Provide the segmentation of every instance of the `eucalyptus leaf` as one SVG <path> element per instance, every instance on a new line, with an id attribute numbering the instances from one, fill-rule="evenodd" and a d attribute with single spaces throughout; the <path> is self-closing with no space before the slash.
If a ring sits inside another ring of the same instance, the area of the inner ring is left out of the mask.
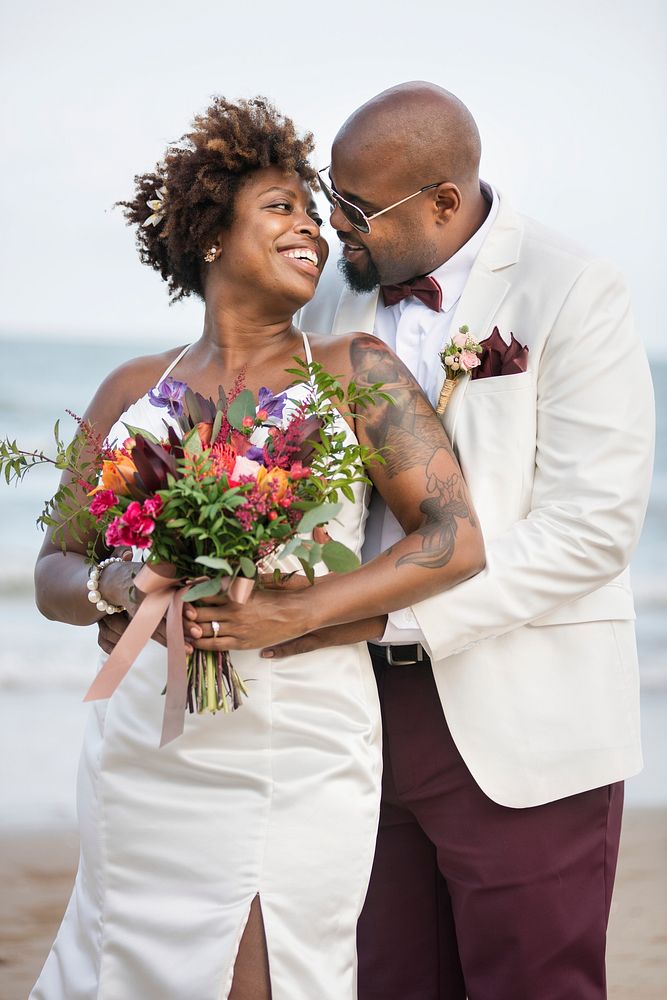
<path id="1" fill-rule="evenodd" d="M 209 568 L 224 571 L 230 575 L 232 575 L 233 571 L 232 567 L 226 559 L 220 557 L 204 556 L 200 556 L 195 559 L 196 563 L 201 564 Z"/>
<path id="2" fill-rule="evenodd" d="M 314 583 L 315 576 L 314 571 L 311 565 L 304 559 L 300 558 L 299 561 L 302 567 L 307 578 L 311 584 Z"/>
<path id="3" fill-rule="evenodd" d="M 341 573 L 346 573 L 358 568 L 360 564 L 360 560 L 356 554 L 346 546 L 337 541 L 329 541 L 323 545 L 322 550 L 321 557 L 330 572 Z"/>
<path id="4" fill-rule="evenodd" d="M 204 581 L 193 586 L 188 592 L 186 596 L 187 600 L 191 601 L 206 597 L 213 596 L 219 593 L 221 585 L 220 577 L 215 579 Z"/>
<path id="5" fill-rule="evenodd" d="M 254 395 L 250 390 L 247 389 L 240 392 L 229 405 L 226 416 L 228 421 L 231 426 L 238 430 L 243 430 L 243 422 L 244 418 L 249 417 L 255 418 L 256 412 L 256 403 Z"/>
<path id="6" fill-rule="evenodd" d="M 256 572 L 256 565 L 252 560 L 245 556 L 240 556 L 239 562 L 241 570 L 245 577 L 251 578 L 255 576 Z"/>
<path id="7" fill-rule="evenodd" d="M 297 527 L 299 533 L 305 534 L 311 531 L 316 526 L 326 523 L 331 520 L 338 514 L 342 507 L 342 503 L 323 503 L 307 511 L 303 516 Z"/>

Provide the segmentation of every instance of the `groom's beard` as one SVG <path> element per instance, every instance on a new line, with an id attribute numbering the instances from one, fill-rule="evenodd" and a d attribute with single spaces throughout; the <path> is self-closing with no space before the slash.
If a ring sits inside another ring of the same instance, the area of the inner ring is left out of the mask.
<path id="1" fill-rule="evenodd" d="M 338 261 L 338 267 L 342 274 L 348 286 L 353 292 L 360 293 L 372 291 L 382 283 L 378 272 L 374 264 L 369 255 L 365 268 L 362 270 L 354 266 L 344 257 L 340 257 Z"/>

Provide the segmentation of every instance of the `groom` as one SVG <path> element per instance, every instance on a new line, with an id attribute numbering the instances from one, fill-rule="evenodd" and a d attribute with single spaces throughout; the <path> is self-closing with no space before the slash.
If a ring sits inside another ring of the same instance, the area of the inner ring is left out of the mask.
<path id="1" fill-rule="evenodd" d="M 641 769 L 634 613 L 627 569 L 644 517 L 652 463 L 653 411 L 651 382 L 643 349 L 632 325 L 626 288 L 614 268 L 513 210 L 500 192 L 479 180 L 480 137 L 470 113 L 454 96 L 433 85 L 413 82 L 384 91 L 350 116 L 335 138 L 324 190 L 332 204 L 331 223 L 341 242 L 345 288 L 331 267 L 300 323 L 305 330 L 338 333 L 372 331 L 398 352 L 435 405 L 444 374 L 437 354 L 464 323 L 486 349 L 477 378 L 461 378 L 442 418 L 465 474 L 486 539 L 487 567 L 478 577 L 390 617 L 383 637 L 361 623 L 312 634 L 273 650 L 275 656 L 362 637 L 381 639 L 371 647 L 382 701 L 385 748 L 384 790 L 376 859 L 359 934 L 359 1000 L 585 1000 L 605 997 L 605 935 L 619 842 L 624 779 Z M 401 531 L 391 515 L 377 504 L 371 513 L 366 558 L 392 543 Z"/>

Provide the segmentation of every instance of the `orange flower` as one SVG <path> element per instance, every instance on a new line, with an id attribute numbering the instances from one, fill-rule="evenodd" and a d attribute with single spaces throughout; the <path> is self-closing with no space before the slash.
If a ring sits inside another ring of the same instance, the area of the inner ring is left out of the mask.
<path id="1" fill-rule="evenodd" d="M 257 484 L 260 492 L 272 493 L 274 499 L 279 500 L 283 498 L 289 486 L 289 477 L 286 471 L 278 467 L 268 470 L 262 466 L 258 472 L 257 477 Z"/>
<path id="2" fill-rule="evenodd" d="M 212 427 L 213 427 L 212 423 L 204 422 L 198 422 L 196 426 L 201 444 L 203 448 L 209 448 L 211 441 Z"/>
<path id="3" fill-rule="evenodd" d="M 134 484 L 134 476 L 137 470 L 135 465 L 131 458 L 116 449 L 113 460 L 105 460 L 102 465 L 101 482 L 102 488 L 112 490 L 118 495 L 130 495 L 130 486 Z"/>

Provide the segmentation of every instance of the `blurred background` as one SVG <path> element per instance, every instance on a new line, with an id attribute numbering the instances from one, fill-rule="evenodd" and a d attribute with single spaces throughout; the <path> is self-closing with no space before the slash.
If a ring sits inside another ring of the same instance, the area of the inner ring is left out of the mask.
<path id="1" fill-rule="evenodd" d="M 170 308 L 159 276 L 139 264 L 131 235 L 113 202 L 130 194 L 133 175 L 153 165 L 215 93 L 234 97 L 264 94 L 317 138 L 317 166 L 326 166 L 331 139 L 347 114 L 376 92 L 401 80 L 428 79 L 450 89 L 468 104 L 480 127 L 484 147 L 482 173 L 520 209 L 620 265 L 632 289 L 637 321 L 651 361 L 656 387 L 659 432 L 654 485 L 644 536 L 633 565 L 638 615 L 646 768 L 627 784 L 627 800 L 634 808 L 667 806 L 667 579 L 665 568 L 667 521 L 667 345 L 663 326 L 667 312 L 667 190 L 666 186 L 667 8 L 662 0 L 480 0 L 464 6 L 427 1 L 314 5 L 211 2 L 128 2 L 2 0 L 0 7 L 0 167 L 0 432 L 35 447 L 49 448 L 53 423 L 68 408 L 81 413 L 104 374 L 128 357 L 192 341 L 200 334 L 202 310 L 194 299 Z M 33 473 L 19 490 L 2 489 L 0 527 L 0 761 L 3 830 L 70 829 L 74 822 L 74 777 L 86 710 L 80 699 L 96 666 L 95 633 L 42 620 L 33 605 L 32 568 L 41 539 L 33 522 L 55 482 L 48 471 Z M 584 357 L 594 379 L 596 359 Z"/>

